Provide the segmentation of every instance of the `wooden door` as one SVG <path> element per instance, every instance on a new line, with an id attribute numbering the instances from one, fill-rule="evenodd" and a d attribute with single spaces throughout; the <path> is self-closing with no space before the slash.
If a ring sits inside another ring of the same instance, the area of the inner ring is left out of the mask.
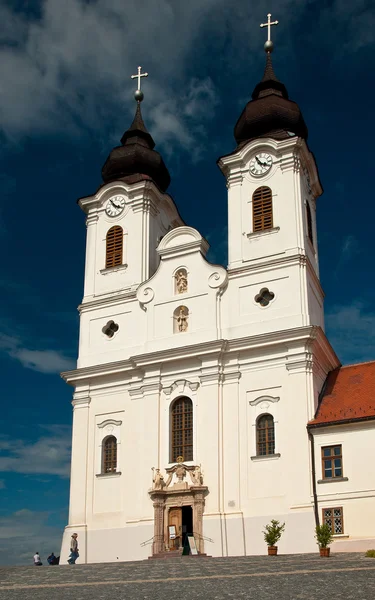
<path id="1" fill-rule="evenodd" d="M 182 508 L 178 507 L 175 508 L 171 508 L 169 511 L 168 526 L 175 526 L 176 534 L 176 539 L 169 539 L 169 546 L 172 550 L 172 548 L 179 548 L 181 545 L 182 518 Z M 169 528 L 168 530 L 168 538 L 169 536 Z"/>

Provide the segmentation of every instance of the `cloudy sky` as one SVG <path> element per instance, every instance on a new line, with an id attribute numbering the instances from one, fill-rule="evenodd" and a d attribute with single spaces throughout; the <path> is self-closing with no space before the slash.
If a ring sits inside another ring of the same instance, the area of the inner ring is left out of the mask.
<path id="1" fill-rule="evenodd" d="M 263 72 L 265 31 L 259 28 L 269 10 L 280 23 L 272 32 L 275 43 L 274 64 L 276 74 L 287 86 L 291 98 L 300 104 L 309 130 L 309 144 L 316 157 L 325 193 L 318 201 L 318 225 L 321 277 L 326 296 L 327 333 L 343 363 L 375 359 L 374 224 L 372 145 L 374 86 L 374 41 L 375 21 L 372 0 L 235 0 L 0 0 L 0 239 L 2 262 L 0 277 L 0 347 L 3 409 L 0 430 L 0 564 L 28 563 L 36 549 L 45 557 L 51 551 L 59 552 L 61 534 L 67 519 L 71 414 L 71 389 L 60 380 L 59 372 L 75 366 L 78 330 L 77 307 L 82 297 L 85 233 L 84 219 L 75 199 L 95 192 L 101 181 L 100 170 L 107 156 L 131 121 L 134 110 L 132 74 L 140 63 L 150 74 L 144 85 L 143 117 L 173 178 L 169 190 L 186 222 L 198 228 L 211 244 L 211 260 L 226 264 L 226 184 L 216 165 L 216 158 L 234 149 L 233 126 Z"/>

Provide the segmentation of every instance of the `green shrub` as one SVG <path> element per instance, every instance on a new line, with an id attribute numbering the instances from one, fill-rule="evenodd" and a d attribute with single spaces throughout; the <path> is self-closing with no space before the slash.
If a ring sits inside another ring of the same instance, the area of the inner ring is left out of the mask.
<path id="1" fill-rule="evenodd" d="M 367 557 L 375 558 L 375 549 L 371 549 L 367 550 L 367 551 L 365 555 Z"/>
<path id="2" fill-rule="evenodd" d="M 316 527 L 315 532 L 315 537 L 319 546 L 319 548 L 327 548 L 333 541 L 333 535 L 331 529 L 327 524 L 323 524 Z"/>
<path id="3" fill-rule="evenodd" d="M 268 546 L 274 546 L 279 540 L 285 528 L 285 522 L 281 525 L 278 520 L 271 520 L 271 523 L 265 526 L 265 530 L 263 532 L 265 541 Z"/>

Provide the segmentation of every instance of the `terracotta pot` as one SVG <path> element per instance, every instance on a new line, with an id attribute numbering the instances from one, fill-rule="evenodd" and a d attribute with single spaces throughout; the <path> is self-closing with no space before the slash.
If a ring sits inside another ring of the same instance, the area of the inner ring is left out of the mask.
<path id="1" fill-rule="evenodd" d="M 276 556 L 278 551 L 278 547 L 276 546 L 268 546 L 268 555 L 271 556 Z"/>
<path id="2" fill-rule="evenodd" d="M 320 548 L 320 556 L 323 557 L 329 557 L 330 555 L 330 548 L 328 547 L 324 548 Z"/>

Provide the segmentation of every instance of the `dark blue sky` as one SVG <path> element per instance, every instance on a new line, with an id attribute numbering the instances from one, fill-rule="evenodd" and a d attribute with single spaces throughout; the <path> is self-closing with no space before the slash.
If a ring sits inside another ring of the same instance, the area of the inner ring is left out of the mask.
<path id="1" fill-rule="evenodd" d="M 44 555 L 58 550 L 62 531 L 67 519 L 69 459 L 72 390 L 59 378 L 59 372 L 75 365 L 78 333 L 77 306 L 82 298 L 85 239 L 84 215 L 76 205 L 76 198 L 94 193 L 101 182 L 100 171 L 105 159 L 131 121 L 135 107 L 131 75 L 140 63 L 150 74 L 144 85 L 143 117 L 172 175 L 170 190 L 186 223 L 197 228 L 211 243 L 210 259 L 226 264 L 226 183 L 215 163 L 218 157 L 234 149 L 233 126 L 263 72 L 265 31 L 259 28 L 269 10 L 280 23 L 273 29 L 275 73 L 300 106 L 309 129 L 309 145 L 316 158 L 325 194 L 318 201 L 318 233 L 321 279 L 326 295 L 326 322 L 328 335 L 343 363 L 375 359 L 375 294 L 373 281 L 374 239 L 373 161 L 374 49 L 375 19 L 372 2 L 364 0 L 272 0 L 260 3 L 252 0 L 191 0 L 187 3 L 179 0 L 3 0 L 0 4 L 0 102 L 1 170 L 0 238 L 2 265 L 0 280 L 0 342 L 3 412 L 0 424 L 0 563 L 29 563 L 36 549 Z"/>

